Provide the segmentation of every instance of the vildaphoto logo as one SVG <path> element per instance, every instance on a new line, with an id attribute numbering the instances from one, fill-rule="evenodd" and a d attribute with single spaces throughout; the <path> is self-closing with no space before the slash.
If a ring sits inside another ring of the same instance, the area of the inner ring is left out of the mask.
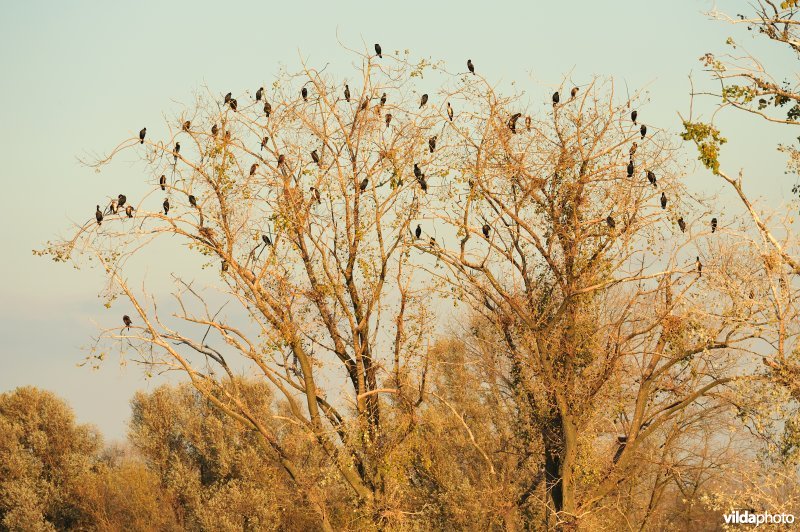
<path id="1" fill-rule="evenodd" d="M 793 524 L 796 517 L 792 514 L 779 513 L 773 514 L 769 512 L 765 512 L 757 513 L 749 509 L 735 510 L 723 515 L 725 524 L 749 524 L 758 526 L 764 524 Z"/>

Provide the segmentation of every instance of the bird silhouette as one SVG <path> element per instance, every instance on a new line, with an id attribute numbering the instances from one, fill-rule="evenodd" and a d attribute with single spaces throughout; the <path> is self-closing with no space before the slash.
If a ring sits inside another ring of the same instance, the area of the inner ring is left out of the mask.
<path id="1" fill-rule="evenodd" d="M 112 199 L 109 206 L 108 211 L 111 214 L 117 214 L 117 209 L 118 205 L 117 203 L 118 199 Z"/>
<path id="2" fill-rule="evenodd" d="M 132 206 L 131 205 L 127 205 L 125 209 L 125 212 L 128 218 L 133 218 L 133 212 L 134 210 Z"/>
<path id="3" fill-rule="evenodd" d="M 359 188 L 361 192 L 365 191 L 368 185 L 369 181 L 369 179 L 365 177 L 361 182 Z"/>
<path id="4" fill-rule="evenodd" d="M 474 65 L 471 59 L 468 59 L 467 64 L 468 69 L 470 73 L 475 74 L 475 70 Z"/>
<path id="5" fill-rule="evenodd" d="M 263 95 L 263 91 L 264 91 L 263 87 L 260 87 L 256 92 L 255 97 L 256 101 L 260 101 L 262 99 Z"/>
<path id="6" fill-rule="evenodd" d="M 258 168 L 258 163 L 253 163 L 250 168 L 249 175 L 250 176 L 256 175 L 255 174 Z"/>
<path id="7" fill-rule="evenodd" d="M 579 88 L 577 87 L 573 87 L 571 90 L 570 95 L 573 100 L 576 96 L 579 90 Z"/>
<path id="8" fill-rule="evenodd" d="M 615 225 L 616 226 L 614 218 L 610 215 L 606 218 L 607 225 L 612 229 L 615 229 Z"/>
<path id="9" fill-rule="evenodd" d="M 262 151 L 266 146 L 267 148 L 269 138 L 268 136 L 264 136 L 262 140 L 260 146 L 260 151 Z"/>
<path id="10" fill-rule="evenodd" d="M 319 191 L 316 187 L 312 186 L 311 185 L 310 190 L 314 198 L 318 204 L 321 204 L 321 195 Z"/>
<path id="11" fill-rule="evenodd" d="M 277 163 L 280 167 L 281 166 L 285 163 L 285 155 L 281 154 L 278 156 Z"/>
<path id="12" fill-rule="evenodd" d="M 552 101 L 554 106 L 559 103 L 560 99 L 560 97 L 559 92 L 554 92 L 552 96 Z"/>
<path id="13" fill-rule="evenodd" d="M 162 175 L 159 180 L 159 182 L 162 191 L 166 190 L 166 179 L 165 175 L 162 174 Z"/>
<path id="14" fill-rule="evenodd" d="M 649 169 L 646 173 L 647 178 L 650 183 L 651 184 L 652 184 L 654 188 L 657 188 L 657 182 L 656 175 L 650 170 Z"/>
<path id="15" fill-rule="evenodd" d="M 270 238 L 267 234 L 262 234 L 262 240 L 266 246 L 272 246 L 272 242 Z"/>
<path id="16" fill-rule="evenodd" d="M 702 264 L 698 256 L 697 258 L 696 256 L 696 269 L 697 271 L 699 276 L 702 275 Z"/>
<path id="17" fill-rule="evenodd" d="M 633 158 L 638 148 L 638 144 L 637 142 L 633 142 L 631 147 L 629 150 L 629 155 L 631 159 Z"/>
<path id="18" fill-rule="evenodd" d="M 424 192 L 427 192 L 427 183 L 424 174 L 416 163 L 414 165 L 414 174 L 416 179 Z"/>
<path id="19" fill-rule="evenodd" d="M 146 128 L 142 128 L 139 133 L 140 144 L 143 144 L 146 134 L 147 128 L 145 127 Z"/>
<path id="20" fill-rule="evenodd" d="M 482 232 L 484 236 L 484 237 L 488 239 L 490 234 L 491 229 L 489 225 L 489 224 L 484 223 L 482 227 Z"/>
<path id="21" fill-rule="evenodd" d="M 420 101 L 420 107 L 419 105 L 420 110 L 423 106 L 425 106 L 429 98 L 427 93 L 423 94 Z"/>
<path id="22" fill-rule="evenodd" d="M 451 122 L 453 121 L 454 113 L 453 109 L 450 103 L 448 101 L 447 104 L 447 111 L 448 117 Z"/>
<path id="23" fill-rule="evenodd" d="M 169 198 L 166 198 L 163 203 L 164 214 L 167 216 L 170 208 L 170 205 L 168 199 Z"/>
<path id="24" fill-rule="evenodd" d="M 638 114 L 637 110 L 633 110 L 631 113 L 630 117 L 634 125 L 638 124 L 637 123 L 637 118 Z"/>
<path id="25" fill-rule="evenodd" d="M 718 223 L 718 221 L 716 217 L 713 217 L 711 220 L 711 225 L 712 233 L 714 233 L 716 231 Z"/>
<path id="26" fill-rule="evenodd" d="M 643 124 L 642 124 L 640 128 L 640 130 L 641 138 L 644 139 L 647 133 L 647 126 Z"/>
<path id="27" fill-rule="evenodd" d="M 236 112 L 238 107 L 238 103 L 237 100 L 232 98 L 229 103 L 231 109 L 235 112 Z"/>
<path id="28" fill-rule="evenodd" d="M 219 129 L 217 123 L 213 124 L 211 130 L 212 136 L 216 137 L 216 136 L 218 133 Z"/>
<path id="29" fill-rule="evenodd" d="M 127 315 L 123 315 L 122 319 L 125 327 L 126 327 L 129 331 L 132 324 L 132 322 L 131 318 Z"/>
<path id="30" fill-rule="evenodd" d="M 174 160 L 176 164 L 180 151 L 180 143 L 178 142 L 177 141 L 173 150 Z"/>
<path id="31" fill-rule="evenodd" d="M 126 204 L 127 200 L 126 196 L 123 194 L 119 194 L 117 200 L 117 204 L 118 208 L 121 208 Z"/>
<path id="32" fill-rule="evenodd" d="M 349 88 L 350 87 L 346 84 L 345 83 L 344 94 L 345 99 L 348 103 L 350 100 L 351 96 Z"/>
<path id="33" fill-rule="evenodd" d="M 387 128 L 389 127 L 392 120 L 392 115 L 391 113 L 387 113 L 385 116 L 385 123 Z"/>
<path id="34" fill-rule="evenodd" d="M 221 263 L 221 271 L 224 272 L 228 271 L 228 264 L 226 260 L 223 260 Z"/>
<path id="35" fill-rule="evenodd" d="M 303 87 L 301 90 L 301 95 L 304 101 L 307 101 L 308 97 L 308 91 L 306 87 Z"/>
<path id="36" fill-rule="evenodd" d="M 272 110 L 272 107 L 270 103 L 269 102 L 265 102 L 263 110 L 265 114 L 266 117 L 269 118 Z"/>
<path id="37" fill-rule="evenodd" d="M 418 224 L 416 228 L 414 233 L 415 239 L 419 239 L 422 233 L 422 230 L 420 225 Z"/>
<path id="38" fill-rule="evenodd" d="M 316 149 L 315 149 L 311 151 L 311 157 L 313 161 L 313 162 L 319 165 L 320 161 L 320 158 Z"/>
<path id="39" fill-rule="evenodd" d="M 627 166 L 627 177 L 632 177 L 634 172 L 634 165 L 633 160 L 630 160 Z"/>
<path id="40" fill-rule="evenodd" d="M 380 100 L 380 104 L 381 106 L 385 105 L 385 104 L 387 100 L 387 96 L 385 92 L 384 92 L 381 97 Z"/>
<path id="41" fill-rule="evenodd" d="M 196 208 L 197 206 L 197 201 L 195 196 L 191 194 L 188 197 L 189 202 L 191 206 Z"/>
<path id="42" fill-rule="evenodd" d="M 513 132 L 511 133 L 516 133 L 516 124 L 517 120 L 521 117 L 521 113 L 514 113 L 510 118 L 508 124 L 509 129 Z"/>
<path id="43" fill-rule="evenodd" d="M 361 112 L 362 111 L 367 109 L 369 101 L 369 99 L 370 98 L 366 97 L 362 100 L 360 107 Z"/>
<path id="44" fill-rule="evenodd" d="M 435 135 L 429 139 L 428 142 L 430 153 L 433 153 L 436 147 L 437 136 Z"/>
<path id="45" fill-rule="evenodd" d="M 191 126 L 191 122 L 188 120 L 187 120 L 183 123 L 182 127 L 183 131 L 189 132 Z"/>
<path id="46" fill-rule="evenodd" d="M 526 129 L 529 133 L 531 130 L 531 117 L 526 115 L 525 119 L 525 123 Z"/>
<path id="47" fill-rule="evenodd" d="M 103 214 L 98 205 L 97 204 L 96 209 L 96 214 L 95 212 L 96 220 L 98 225 L 101 225 L 103 220 Z"/>
<path id="48" fill-rule="evenodd" d="M 228 92 L 224 97 L 224 104 L 226 104 L 226 105 L 231 101 L 232 97 L 232 93 L 230 92 Z"/>
<path id="49" fill-rule="evenodd" d="M 664 192 L 663 191 L 660 200 L 661 208 L 664 209 L 666 208 L 668 200 Z"/>
<path id="50" fill-rule="evenodd" d="M 677 221 L 679 227 L 682 233 L 685 233 L 686 228 L 686 224 L 683 218 L 681 216 Z"/>
<path id="51" fill-rule="evenodd" d="M 376 54 L 379 58 L 382 58 L 382 49 L 380 45 L 381 44 L 376 43 L 374 46 Z"/>

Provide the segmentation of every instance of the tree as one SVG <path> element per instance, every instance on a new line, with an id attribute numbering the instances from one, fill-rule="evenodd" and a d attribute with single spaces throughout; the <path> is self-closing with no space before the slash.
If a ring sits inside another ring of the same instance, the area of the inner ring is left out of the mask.
<path id="1" fill-rule="evenodd" d="M 82 477 L 90 471 L 94 463 L 94 456 L 101 444 L 100 435 L 91 426 L 75 424 L 73 413 L 66 404 L 51 393 L 31 387 L 23 387 L 0 395 L 0 527 L 4 530 L 60 530 L 77 528 L 87 523 L 76 496 Z"/>

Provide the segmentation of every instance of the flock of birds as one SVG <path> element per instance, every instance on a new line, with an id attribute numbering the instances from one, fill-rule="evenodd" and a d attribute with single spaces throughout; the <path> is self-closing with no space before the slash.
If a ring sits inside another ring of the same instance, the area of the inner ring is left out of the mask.
<path id="1" fill-rule="evenodd" d="M 125 194 L 119 194 L 105 210 L 101 210 L 100 205 L 96 206 L 95 218 L 98 226 L 102 224 L 105 216 L 119 214 L 122 210 L 128 218 L 133 218 L 134 208 L 128 203 Z M 428 186 L 425 174 L 416 162 L 413 166 L 414 176 L 422 191 L 427 192 Z M 629 160 L 626 170 L 628 178 L 633 177 L 635 170 L 634 156 L 638 148 L 638 142 L 633 142 L 629 151 Z M 264 90 L 261 86 L 255 93 L 255 102 L 264 101 L 264 113 L 268 119 L 272 111 L 272 105 L 264 99 Z M 229 91 L 224 97 L 224 104 L 236 113 L 238 107 L 238 102 Z M 517 121 L 522 117 L 522 113 L 515 113 L 509 119 L 507 125 L 512 133 L 517 133 Z M 645 176 L 655 189 L 658 185 L 655 173 L 646 169 Z M 181 149 L 180 142 L 176 142 L 172 153 L 176 165 Z M 428 140 L 430 154 L 436 150 L 437 136 L 435 135 Z M 488 223 L 484 223 L 481 229 L 483 236 L 488 239 L 492 228 Z M 669 201 L 663 190 L 660 197 L 660 207 L 665 210 Z M 447 101 L 446 111 L 450 122 L 454 119 L 454 108 Z M 320 191 L 312 186 L 310 190 L 315 201 L 321 203 Z M 607 226 L 613 230 L 617 227 L 613 217 L 610 213 L 606 219 Z M 419 110 L 429 102 L 429 95 L 425 93 L 420 97 Z M 351 101 L 350 85 L 344 84 L 344 97 L 347 102 Z M 144 127 L 139 132 L 139 143 L 144 144 L 148 128 Z M 687 227 L 685 220 L 681 216 L 676 222 L 683 234 Z M 552 103 L 555 108 L 560 102 L 560 93 L 557 91 L 552 94 Z M 320 158 L 316 149 L 310 153 L 313 163 L 320 165 Z M 369 180 L 366 176 L 359 184 L 360 192 L 365 191 L 369 184 Z M 638 125 L 638 111 L 634 109 L 629 116 L 634 125 Z M 123 315 L 123 322 L 126 328 L 130 329 L 133 320 L 127 315 Z M 475 66 L 472 60 L 468 58 L 467 65 L 468 72 L 475 75 Z M 162 204 L 164 215 L 168 215 L 170 208 L 169 197 Z M 165 175 L 161 175 L 159 182 L 162 191 L 166 190 L 167 180 Z M 715 217 L 711 219 L 711 233 L 716 232 L 719 220 Z M 422 228 L 418 223 L 413 234 L 416 240 L 422 236 Z M 642 140 L 647 136 L 647 125 L 641 124 L 639 130 Z M 695 266 L 698 276 L 702 274 L 702 264 L 698 255 Z M 258 171 L 259 163 L 252 163 L 248 174 L 252 176 Z M 305 85 L 300 92 L 302 99 L 308 101 L 309 93 Z M 385 126 L 389 127 L 393 118 L 391 113 L 385 113 Z M 191 206 L 197 208 L 197 198 L 190 194 L 188 199 Z M 374 44 L 377 58 L 383 58 L 380 44 Z M 577 96 L 579 88 L 574 86 L 569 93 L 572 100 Z M 272 246 L 272 241 L 266 234 L 261 236 L 265 245 Z M 191 122 L 187 120 L 182 125 L 183 131 L 190 132 Z M 531 117 L 525 116 L 526 130 L 531 131 Z M 210 130 L 215 138 L 220 130 L 215 123 Z M 383 93 L 380 99 L 381 107 L 387 102 L 387 94 Z M 279 166 L 284 164 L 285 156 L 280 154 L 277 161 Z M 261 151 L 267 146 L 268 136 L 261 141 Z M 230 131 L 225 131 L 225 139 L 230 140 Z M 227 263 L 223 262 L 222 270 L 227 272 Z M 366 108 L 368 99 L 361 104 L 362 109 Z M 431 243 L 435 246 L 435 239 L 431 236 Z"/>

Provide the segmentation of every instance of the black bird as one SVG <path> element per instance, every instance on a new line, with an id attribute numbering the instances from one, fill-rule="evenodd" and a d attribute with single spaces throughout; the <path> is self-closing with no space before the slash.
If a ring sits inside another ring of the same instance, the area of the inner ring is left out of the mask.
<path id="1" fill-rule="evenodd" d="M 349 86 L 346 84 L 345 83 L 344 96 L 346 101 L 349 102 L 351 97 Z"/>
<path id="2" fill-rule="evenodd" d="M 142 128 L 139 133 L 140 144 L 143 144 L 147 129 L 146 127 L 144 128 Z"/>
<path id="3" fill-rule="evenodd" d="M 447 103 L 447 112 L 449 120 L 450 120 L 452 123 L 454 114 L 453 109 L 450 103 L 448 101 Z"/>
<path id="4" fill-rule="evenodd" d="M 482 232 L 485 238 L 489 239 L 490 231 L 491 229 L 489 225 L 485 223 L 482 227 Z"/>
<path id="5" fill-rule="evenodd" d="M 630 160 L 627 166 L 627 177 L 632 177 L 634 172 L 634 164 L 632 160 Z"/>
<path id="6" fill-rule="evenodd" d="M 132 324 L 132 322 L 131 318 L 127 315 L 123 315 L 122 319 L 125 326 L 128 330 L 129 330 Z"/>
<path id="7" fill-rule="evenodd" d="M 429 139 L 428 142 L 430 153 L 433 153 L 436 147 L 437 136 L 435 135 Z"/>
<path id="8" fill-rule="evenodd" d="M 633 123 L 635 125 L 637 124 L 637 120 L 638 112 L 635 110 L 633 110 L 630 116 Z"/>
<path id="9" fill-rule="evenodd" d="M 189 131 L 191 126 L 191 122 L 188 120 L 184 122 L 182 126 L 182 129 L 187 132 Z"/>
<path id="10" fill-rule="evenodd" d="M 665 209 L 667 205 L 667 198 L 664 192 L 663 191 L 660 200 L 661 205 L 662 209 Z"/>
<path id="11" fill-rule="evenodd" d="M 226 272 L 228 269 L 228 265 L 227 261 L 223 260 L 221 264 L 221 270 L 222 272 Z"/>
<path id="12" fill-rule="evenodd" d="M 680 229 L 682 233 L 685 233 L 686 228 L 686 224 L 683 218 L 681 217 L 680 217 L 677 222 Z"/>
<path id="13" fill-rule="evenodd" d="M 130 204 L 126 206 L 125 211 L 126 214 L 128 218 L 133 218 L 133 208 Z"/>
<path id="14" fill-rule="evenodd" d="M 360 110 L 366 110 L 369 102 L 369 98 L 367 97 L 365 97 L 362 102 L 360 106 Z"/>
<path id="15" fill-rule="evenodd" d="M 647 131 L 647 126 L 643 124 L 642 124 L 640 128 L 641 138 L 644 139 L 646 135 Z"/>
<path id="16" fill-rule="evenodd" d="M 698 275 L 702 275 L 702 264 L 698 256 L 697 258 L 696 256 L 696 270 L 697 268 Z"/>
<path id="17" fill-rule="evenodd" d="M 392 119 L 392 115 L 391 113 L 387 113 L 385 116 L 385 123 L 387 128 L 388 128 L 390 124 Z"/>
<path id="18" fill-rule="evenodd" d="M 647 178 L 650 183 L 651 184 L 652 184 L 654 188 L 657 188 L 657 182 L 656 175 L 650 170 L 649 169 L 646 173 Z"/>
<path id="19" fill-rule="evenodd" d="M 320 158 L 316 149 L 313 149 L 311 153 L 311 157 L 314 163 L 318 164 L 318 166 L 320 162 Z"/>
<path id="20" fill-rule="evenodd" d="M 267 234 L 262 234 L 262 241 L 263 241 L 265 245 L 272 246 L 272 242 L 270 238 Z"/>
<path id="21" fill-rule="evenodd" d="M 475 74 L 475 70 L 473 62 L 472 63 L 471 59 L 468 59 L 467 64 L 468 69 L 470 73 Z"/>
<path id="22" fill-rule="evenodd" d="M 238 103 L 236 99 L 231 99 L 229 103 L 231 109 L 235 112 L 237 111 Z"/>
<path id="23" fill-rule="evenodd" d="M 420 105 L 419 107 L 420 109 L 427 103 L 428 99 L 429 98 L 427 93 L 423 94 L 420 101 Z"/>
<path id="24" fill-rule="evenodd" d="M 416 162 L 413 169 L 415 178 L 425 177 L 424 176 L 424 175 Z"/>
<path id="25" fill-rule="evenodd" d="M 369 179 L 365 177 L 361 182 L 359 188 L 361 192 L 365 191 L 368 185 L 369 181 Z"/>
<path id="26" fill-rule="evenodd" d="M 269 118 L 272 110 L 271 104 L 269 102 L 265 102 L 264 107 L 264 112 L 267 118 Z"/>
<path id="27" fill-rule="evenodd" d="M 424 174 L 415 162 L 414 167 L 414 174 L 416 179 L 424 192 L 427 192 L 427 183 Z"/>
<path id="28" fill-rule="evenodd" d="M 306 87 L 303 87 L 301 90 L 301 95 L 304 101 L 307 101 L 308 97 L 308 91 Z"/>
<path id="29" fill-rule="evenodd" d="M 196 208 L 197 206 L 196 196 L 190 194 L 188 197 L 189 202 L 191 206 Z"/>
<path id="30" fill-rule="evenodd" d="M 531 117 L 526 115 L 525 120 L 525 125 L 528 132 L 532 131 L 531 130 Z"/>
<path id="31" fill-rule="evenodd" d="M 232 94 L 233 93 L 229 92 L 225 95 L 224 100 L 224 104 L 228 104 L 231 100 L 232 98 Z"/>
<path id="32" fill-rule="evenodd" d="M 123 194 L 119 194 L 117 204 L 118 208 L 122 208 L 125 204 L 127 200 L 126 196 Z"/>
<path id="33" fill-rule="evenodd" d="M 110 214 L 117 214 L 117 210 L 118 206 L 117 203 L 117 199 L 112 199 L 112 200 L 109 206 L 108 211 Z"/>
<path id="34" fill-rule="evenodd" d="M 381 44 L 376 43 L 374 46 L 375 50 L 376 53 L 379 58 L 382 58 L 382 49 L 380 45 Z"/>
<path id="35" fill-rule="evenodd" d="M 256 175 L 255 174 L 258 168 L 258 163 L 253 163 L 250 168 L 249 175 L 250 176 Z"/>
<path id="36" fill-rule="evenodd" d="M 283 165 L 285 162 L 285 155 L 281 154 L 280 154 L 278 158 L 277 162 L 279 166 Z"/>
<path id="37" fill-rule="evenodd" d="M 178 142 L 176 142 L 173 152 L 175 163 L 177 162 L 178 157 L 180 150 L 180 143 Z"/>
<path id="38" fill-rule="evenodd" d="M 212 137 L 213 135 L 215 138 L 219 131 L 219 128 L 217 124 L 213 124 L 211 129 Z"/>
<path id="39" fill-rule="evenodd" d="M 260 146 L 260 150 L 262 150 L 266 147 L 268 143 L 269 137 L 265 136 L 262 140 Z"/>
<path id="40" fill-rule="evenodd" d="M 381 97 L 380 100 L 380 104 L 381 106 L 385 105 L 385 104 L 387 100 L 387 96 L 385 92 L 384 92 Z"/>
<path id="41" fill-rule="evenodd" d="M 422 233 L 422 230 L 420 225 L 418 224 L 415 230 L 414 234 L 416 239 L 419 239 Z"/>
<path id="42" fill-rule="evenodd" d="M 162 191 L 166 190 L 166 179 L 165 175 L 162 174 L 162 175 L 159 180 L 159 181 L 161 188 Z"/>
<path id="43" fill-rule="evenodd" d="M 103 214 L 98 205 L 97 204 L 96 209 L 96 213 L 95 213 L 97 224 L 100 225 L 102 224 L 103 216 Z"/>
<path id="44" fill-rule="evenodd" d="M 711 225 L 712 233 L 714 233 L 716 231 L 718 223 L 718 221 L 716 217 L 713 217 L 711 220 Z"/>
<path id="45" fill-rule="evenodd" d="M 606 218 L 607 225 L 612 229 L 615 229 L 615 225 L 616 226 L 614 218 L 610 215 Z"/>
<path id="46" fill-rule="evenodd" d="M 262 99 L 263 95 L 263 87 L 260 87 L 256 92 L 255 99 L 256 97 L 256 101 L 260 101 Z"/>
<path id="47" fill-rule="evenodd" d="M 168 199 L 169 198 L 166 198 L 163 203 L 164 214 L 167 216 L 170 208 L 170 205 Z"/>
<path id="48" fill-rule="evenodd" d="M 311 185 L 310 190 L 314 198 L 318 204 L 321 204 L 321 195 L 318 189 Z"/>
<path id="49" fill-rule="evenodd" d="M 638 144 L 637 142 L 633 142 L 631 147 L 629 151 L 629 155 L 632 160 L 638 148 Z"/>
<path id="50" fill-rule="evenodd" d="M 579 88 L 577 87 L 573 87 L 570 94 L 572 99 L 574 99 L 576 96 L 579 90 Z"/>
<path id="51" fill-rule="evenodd" d="M 558 92 L 554 92 L 552 96 L 552 101 L 554 106 L 559 103 L 560 99 L 560 96 Z"/>
<path id="52" fill-rule="evenodd" d="M 514 113 L 516 114 L 512 115 L 510 119 L 509 118 L 508 126 L 512 133 L 516 133 L 516 124 L 517 120 L 521 117 L 521 113 Z"/>

